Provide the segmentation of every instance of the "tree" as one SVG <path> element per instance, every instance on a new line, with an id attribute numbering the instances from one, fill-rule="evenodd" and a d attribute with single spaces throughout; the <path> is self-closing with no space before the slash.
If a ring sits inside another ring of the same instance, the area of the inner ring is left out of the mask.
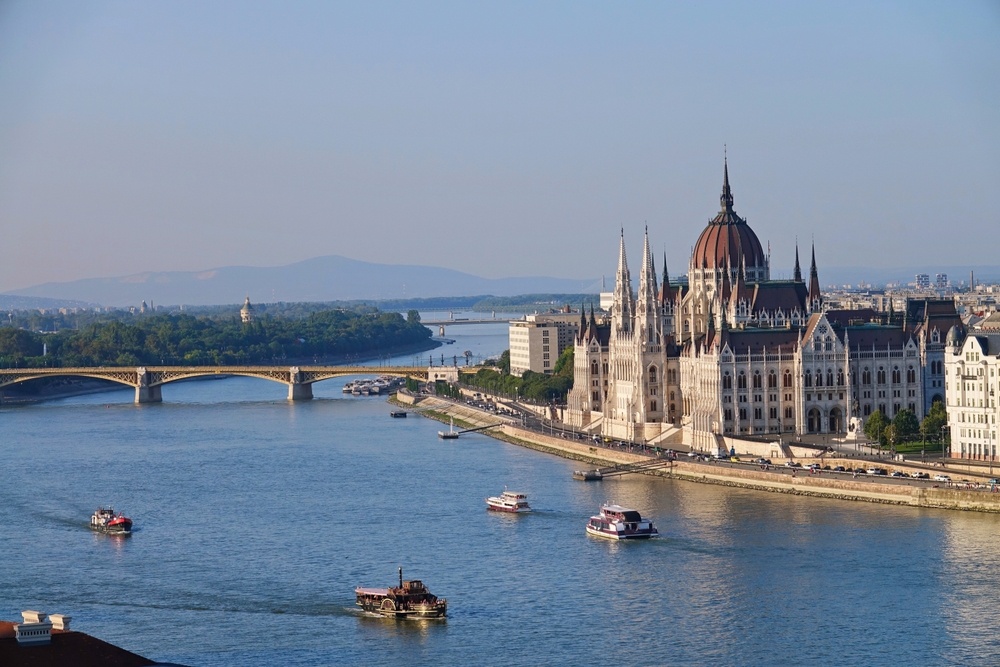
<path id="1" fill-rule="evenodd" d="M 892 425 L 894 428 L 897 441 L 902 441 L 913 436 L 919 431 L 920 425 L 914 413 L 907 409 L 901 409 L 892 420 Z"/>
<path id="2" fill-rule="evenodd" d="M 867 438 L 872 441 L 877 441 L 880 445 L 884 444 L 884 433 L 885 429 L 888 425 L 888 421 L 879 409 L 869 416 L 864 425 L 864 432 Z"/>
<path id="3" fill-rule="evenodd" d="M 500 357 L 498 364 L 502 374 L 506 375 L 510 375 L 510 350 L 508 349 L 503 352 Z"/>
<path id="4" fill-rule="evenodd" d="M 574 356 L 574 350 L 573 346 L 567 346 L 559 356 L 554 366 L 553 373 L 555 375 L 573 378 Z"/>
<path id="5" fill-rule="evenodd" d="M 948 418 L 946 408 L 942 402 L 938 401 L 933 403 L 931 408 L 921 425 L 921 430 L 925 438 L 930 437 L 934 438 L 940 436 L 942 427 L 947 424 Z"/>
<path id="6" fill-rule="evenodd" d="M 410 309 L 407 314 L 407 323 L 410 325 L 415 325 L 420 324 L 421 318 L 418 310 L 414 309 Z"/>

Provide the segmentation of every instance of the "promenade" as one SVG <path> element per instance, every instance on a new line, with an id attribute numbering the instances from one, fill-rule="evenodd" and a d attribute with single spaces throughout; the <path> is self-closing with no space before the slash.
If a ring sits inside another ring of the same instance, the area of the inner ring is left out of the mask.
<path id="1" fill-rule="evenodd" d="M 751 462 L 710 461 L 681 455 L 674 460 L 672 466 L 643 473 L 699 483 L 708 483 L 770 492 L 928 508 L 1000 513 L 1000 493 L 992 492 L 982 477 L 970 475 L 966 484 L 957 478 L 953 471 L 945 471 L 954 478 L 951 484 L 928 480 L 824 471 L 813 473 L 801 468 L 787 468 L 782 465 L 763 467 Z M 415 397 L 403 396 L 390 398 L 394 403 L 413 409 L 422 415 L 447 423 L 453 417 L 457 427 L 470 428 L 493 425 L 498 427 L 482 431 L 486 435 L 516 445 L 598 466 L 616 465 L 641 462 L 664 456 L 608 446 L 569 436 L 549 435 L 521 425 L 517 420 L 441 397 L 424 395 Z M 805 465 L 816 462 L 824 466 L 852 468 L 874 464 L 890 473 L 898 470 L 905 475 L 917 470 L 931 472 L 929 467 L 889 461 L 870 462 L 862 459 L 825 456 L 798 460 Z"/>

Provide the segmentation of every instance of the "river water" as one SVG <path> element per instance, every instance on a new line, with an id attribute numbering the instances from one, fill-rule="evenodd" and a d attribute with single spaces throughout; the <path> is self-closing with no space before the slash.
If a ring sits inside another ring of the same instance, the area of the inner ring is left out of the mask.
<path id="1" fill-rule="evenodd" d="M 160 405 L 134 406 L 132 390 L 0 410 L 0 619 L 15 620 L 22 608 L 70 614 L 76 628 L 154 659 L 192 665 L 611 665 L 980 665 L 1000 663 L 996 593 L 1000 590 L 999 517 L 788 496 L 637 476 L 588 484 L 570 479 L 578 464 L 473 434 L 448 443 L 435 437 L 440 424 L 420 418 L 390 419 L 384 399 L 343 396 L 337 380 L 316 385 L 314 401 L 290 405 L 283 385 L 249 378 L 167 385 Z M 354 610 L 353 587 L 390 585 L 399 566 L 450 602 L 446 622 L 398 622 L 361 616 Z M 612 543 L 585 536 L 584 522 L 606 500 L 631 505 L 653 518 L 664 537 L 644 543 Z M 91 533 L 86 525 L 96 505 L 109 503 L 127 512 L 137 525 L 133 536 L 121 540 Z M 505 348 L 505 331 L 496 325 L 448 330 L 457 350 L 488 354 Z M 482 499 L 506 486 L 527 492 L 537 513 L 512 517 L 487 513 Z"/>

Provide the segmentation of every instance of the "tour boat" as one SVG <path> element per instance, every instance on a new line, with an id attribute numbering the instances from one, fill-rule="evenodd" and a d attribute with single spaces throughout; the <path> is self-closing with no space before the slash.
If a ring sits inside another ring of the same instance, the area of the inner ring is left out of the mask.
<path id="1" fill-rule="evenodd" d="M 132 527 L 132 520 L 123 516 L 121 512 L 116 515 L 112 507 L 106 509 L 102 507 L 92 514 L 90 527 L 95 530 L 110 534 L 130 534 Z"/>
<path id="2" fill-rule="evenodd" d="M 501 495 L 497 497 L 489 497 L 485 499 L 489 510 L 516 513 L 530 512 L 531 510 L 525 494 L 508 491 L 505 488 Z"/>
<path id="3" fill-rule="evenodd" d="M 375 588 L 356 587 L 356 605 L 366 612 L 399 619 L 414 618 L 442 618 L 446 616 L 447 601 L 432 595 L 420 580 L 403 581 L 402 568 L 399 568 L 399 587 Z"/>
<path id="4" fill-rule="evenodd" d="M 652 522 L 647 519 L 643 519 L 638 511 L 616 505 L 603 505 L 599 514 L 590 518 L 586 528 L 587 534 L 616 540 L 629 539 L 645 539 L 659 535 Z"/>
<path id="5" fill-rule="evenodd" d="M 398 410 L 396 411 L 391 411 L 390 413 L 391 417 L 396 418 L 406 418 L 408 413 L 404 410 Z"/>

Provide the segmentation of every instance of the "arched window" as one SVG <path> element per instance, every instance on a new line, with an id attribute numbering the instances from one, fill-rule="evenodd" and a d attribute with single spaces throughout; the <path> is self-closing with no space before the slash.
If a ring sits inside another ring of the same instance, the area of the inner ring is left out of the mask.
<path id="1" fill-rule="evenodd" d="M 768 379 L 768 388 L 771 389 L 777 388 L 777 377 L 776 373 L 772 370 L 769 374 Z"/>
<path id="2" fill-rule="evenodd" d="M 727 371 L 723 377 L 723 389 L 732 389 L 732 378 Z"/>
<path id="3" fill-rule="evenodd" d="M 762 377 L 759 371 L 755 371 L 753 378 L 753 389 L 762 389 Z"/>
<path id="4" fill-rule="evenodd" d="M 593 360 L 591 364 L 591 371 L 592 375 L 598 375 L 599 373 L 599 366 L 597 361 Z"/>
<path id="5" fill-rule="evenodd" d="M 886 384 L 886 375 L 884 367 L 879 366 L 877 373 L 877 384 Z"/>
<path id="6" fill-rule="evenodd" d="M 804 376 L 805 386 L 807 387 L 811 387 L 812 385 L 812 378 L 811 371 L 807 370 L 804 372 Z"/>
<path id="7" fill-rule="evenodd" d="M 871 380 L 872 378 L 870 370 L 866 367 L 862 370 L 862 384 L 867 385 L 871 385 Z"/>
<path id="8" fill-rule="evenodd" d="M 892 384 L 899 384 L 901 381 L 901 375 L 899 367 L 894 367 L 892 371 Z"/>
<path id="9" fill-rule="evenodd" d="M 651 402 L 651 412 L 656 412 L 657 410 L 657 400 L 656 402 L 655 400 Z"/>
<path id="10" fill-rule="evenodd" d="M 792 376 L 790 371 L 786 370 L 783 376 L 783 387 L 788 388 L 792 388 Z"/>
<path id="11" fill-rule="evenodd" d="M 916 380 L 914 367 L 910 366 L 907 370 L 907 383 L 915 383 Z"/>
<path id="12" fill-rule="evenodd" d="M 826 378 L 827 376 L 826 382 L 827 386 L 833 386 L 834 382 L 832 369 L 828 369 Z"/>
<path id="13" fill-rule="evenodd" d="M 821 370 L 817 370 L 815 376 L 815 386 L 819 387 L 823 386 L 823 376 Z"/>
<path id="14" fill-rule="evenodd" d="M 840 386 L 844 386 L 845 382 L 845 378 L 844 375 L 843 370 L 838 370 L 837 381 L 837 385 Z"/>
<path id="15" fill-rule="evenodd" d="M 652 384 L 656 382 L 657 374 L 657 369 L 655 366 L 651 366 L 649 370 L 649 380 Z"/>
<path id="16" fill-rule="evenodd" d="M 746 376 L 742 370 L 738 377 L 738 389 L 747 389 L 747 380 Z"/>

